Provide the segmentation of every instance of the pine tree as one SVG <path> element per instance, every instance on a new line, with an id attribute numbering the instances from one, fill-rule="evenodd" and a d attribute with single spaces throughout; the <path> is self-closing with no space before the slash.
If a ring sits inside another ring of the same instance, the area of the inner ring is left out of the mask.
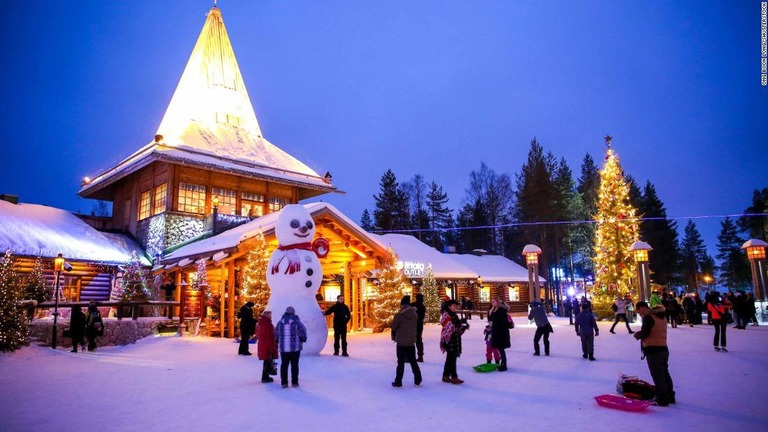
<path id="1" fill-rule="evenodd" d="M 426 243 L 441 251 L 446 243 L 446 236 L 439 230 L 453 226 L 452 225 L 451 211 L 446 206 L 449 200 L 448 196 L 443 190 L 443 188 L 433 181 L 429 185 L 429 189 L 426 196 L 427 201 L 426 206 L 429 227 L 431 230 L 425 240 Z"/>
<path id="2" fill-rule="evenodd" d="M 768 216 L 741 216 L 738 220 L 738 224 L 744 234 L 751 238 L 768 240 Z M 744 210 L 744 214 L 761 214 L 768 213 L 768 187 L 762 189 L 753 191 L 752 204 Z"/>
<path id="3" fill-rule="evenodd" d="M 23 308 L 20 307 L 19 303 L 22 298 L 22 288 L 18 282 L 17 276 L 13 268 L 13 257 L 10 250 L 7 250 L 5 254 L 0 260 L 0 352 L 14 351 L 24 345 L 28 345 L 27 338 L 27 321 Z"/>
<path id="4" fill-rule="evenodd" d="M 47 287 L 43 273 L 42 258 L 37 256 L 33 270 L 26 283 L 24 294 L 24 298 L 37 301 L 39 303 L 52 299 L 52 290 Z"/>
<path id="5" fill-rule="evenodd" d="M 678 242 L 677 223 L 667 218 L 666 209 L 657 194 L 654 185 L 648 180 L 643 192 L 640 209 L 643 217 L 651 220 L 646 220 L 641 224 L 640 237 L 653 247 L 653 251 L 649 256 L 649 265 L 652 280 L 661 285 L 667 285 L 678 279 L 679 247 Z"/>
<path id="6" fill-rule="evenodd" d="M 681 258 L 680 267 L 689 291 L 693 291 L 699 287 L 699 281 L 700 273 L 711 273 L 713 260 L 707 253 L 703 240 L 694 222 L 689 220 L 684 229 L 684 237 L 681 244 Z"/>
<path id="7" fill-rule="evenodd" d="M 398 183 L 394 173 L 390 169 L 381 177 L 380 188 L 380 193 L 374 196 L 376 207 L 374 211 L 374 220 L 377 227 L 385 231 L 410 229 L 410 216 L 408 202 L 408 198 L 404 190 Z"/>
<path id="8" fill-rule="evenodd" d="M 364 208 L 364 210 L 361 217 L 360 225 L 363 230 L 370 232 L 374 229 L 373 221 L 368 210 Z"/>
<path id="9" fill-rule="evenodd" d="M 738 236 L 738 228 L 732 219 L 726 217 L 721 223 L 721 230 L 718 236 L 718 242 L 717 247 L 718 253 L 716 257 L 720 262 L 717 282 L 724 285 L 733 291 L 744 288 L 749 285 L 751 276 L 750 269 L 746 256 L 741 249 L 744 240 Z"/>
<path id="10" fill-rule="evenodd" d="M 150 294 L 147 284 L 146 274 L 138 257 L 136 251 L 133 251 L 130 259 L 123 274 L 122 289 L 120 295 L 120 300 L 140 300 L 149 298 Z"/>
<path id="11" fill-rule="evenodd" d="M 255 316 L 259 317 L 266 307 L 270 297 L 270 289 L 267 283 L 267 268 L 271 253 L 268 249 L 269 248 L 261 230 L 253 237 L 254 245 L 246 255 L 246 262 L 242 273 L 240 297 L 245 302 L 252 301 L 256 304 L 253 309 Z"/>
<path id="12" fill-rule="evenodd" d="M 597 197 L 599 192 L 600 180 L 600 173 L 591 155 L 586 154 L 582 162 L 581 169 L 581 174 L 578 180 L 577 190 L 581 198 L 582 206 L 579 216 L 582 220 L 591 220 L 597 213 Z M 573 230 L 572 239 L 573 242 L 572 247 L 577 255 L 574 259 L 574 265 L 584 276 L 593 274 L 594 271 L 592 258 L 594 249 L 595 227 L 593 223 L 582 223 Z"/>
<path id="13" fill-rule="evenodd" d="M 390 247 L 387 255 L 382 262 L 382 267 L 378 278 L 379 284 L 376 291 L 372 313 L 373 318 L 382 324 L 382 327 L 388 327 L 391 323 L 395 314 L 400 310 L 400 302 L 402 298 L 406 281 L 400 270 L 396 266 L 398 259 L 393 249 Z"/>
<path id="14" fill-rule="evenodd" d="M 601 178 L 597 204 L 598 210 L 596 217 L 595 248 L 596 290 L 593 300 L 594 311 L 600 316 L 607 316 L 611 314 L 610 305 L 619 293 L 635 292 L 636 288 L 630 283 L 635 274 L 636 266 L 628 248 L 639 238 L 639 228 L 636 216 L 636 208 L 630 204 L 629 187 L 623 175 L 618 157 L 610 146 L 610 137 L 606 137 L 607 148 L 604 166 L 600 173 Z"/>
<path id="15" fill-rule="evenodd" d="M 426 321 L 432 323 L 438 322 L 440 317 L 440 310 L 441 298 L 438 287 L 431 264 L 428 264 L 427 270 L 423 280 L 422 290 L 424 297 L 424 305 L 426 309 Z"/>

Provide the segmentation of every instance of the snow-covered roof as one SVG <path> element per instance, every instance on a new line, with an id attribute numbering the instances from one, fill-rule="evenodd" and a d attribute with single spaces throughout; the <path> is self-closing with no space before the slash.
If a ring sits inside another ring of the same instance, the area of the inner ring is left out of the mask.
<path id="1" fill-rule="evenodd" d="M 477 279 L 478 273 L 464 264 L 454 259 L 454 255 L 444 254 L 427 245 L 415 237 L 410 235 L 398 234 L 386 234 L 382 235 L 370 234 L 373 237 L 379 238 L 381 243 L 392 247 L 400 261 L 421 262 L 425 264 L 431 264 L 436 278 L 441 279 Z"/>
<path id="2" fill-rule="evenodd" d="M 14 255 L 36 257 L 55 258 L 60 252 L 65 259 L 73 261 L 87 261 L 109 263 L 126 263 L 131 257 L 131 253 L 134 249 L 142 258 L 144 265 L 150 264 L 143 256 L 143 252 L 137 244 L 124 236 L 99 232 L 79 218 L 66 210 L 35 204 L 14 204 L 0 200 L 0 249 L 4 251 L 10 249 Z"/>
<path id="3" fill-rule="evenodd" d="M 503 283 L 512 282 L 528 282 L 528 270 L 508 258 L 498 255 L 488 255 L 456 254 L 450 256 L 457 261 L 462 263 L 476 272 L 478 276 L 482 278 L 483 282 Z M 540 276 L 538 280 L 542 283 L 547 281 Z"/>
<path id="4" fill-rule="evenodd" d="M 178 248 L 164 257 L 163 261 L 169 263 L 179 259 L 217 253 L 223 251 L 227 251 L 235 248 L 242 242 L 256 235 L 260 230 L 265 236 L 274 231 L 280 212 L 275 212 L 264 215 L 247 223 L 228 230 L 217 235 Z M 342 222 L 359 237 L 364 238 L 384 249 L 386 248 L 385 244 L 366 232 L 354 222 L 329 203 L 322 202 L 302 204 L 313 218 L 323 213 L 330 213 L 338 220 Z"/>
<path id="5" fill-rule="evenodd" d="M 325 192 L 334 191 L 335 187 L 302 162 L 275 146 L 263 137 L 219 9 L 215 7 L 211 9 L 169 105 L 158 129 L 154 140 L 113 167 L 85 183 L 78 194 L 87 196 L 156 160 L 165 160 L 215 169 L 297 185 Z"/>

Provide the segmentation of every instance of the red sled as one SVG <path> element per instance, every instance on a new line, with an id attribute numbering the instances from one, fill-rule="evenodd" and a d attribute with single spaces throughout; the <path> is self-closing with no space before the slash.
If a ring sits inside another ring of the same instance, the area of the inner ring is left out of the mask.
<path id="1" fill-rule="evenodd" d="M 633 412 L 639 412 L 644 410 L 651 405 L 651 401 L 646 401 L 628 398 L 623 396 L 611 394 L 606 394 L 604 395 L 596 396 L 595 399 L 598 405 L 608 408 L 616 409 Z"/>

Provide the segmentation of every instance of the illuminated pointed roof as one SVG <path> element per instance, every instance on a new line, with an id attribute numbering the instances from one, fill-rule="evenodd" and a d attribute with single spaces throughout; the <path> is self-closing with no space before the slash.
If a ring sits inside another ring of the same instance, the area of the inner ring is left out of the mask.
<path id="1" fill-rule="evenodd" d="M 110 169 L 84 184 L 79 194 L 83 196 L 104 199 L 104 192 L 98 193 L 106 186 L 156 160 L 188 164 L 300 186 L 315 190 L 306 195 L 311 196 L 336 190 L 327 178 L 321 177 L 311 168 L 266 140 L 263 136 L 241 74 L 219 8 L 213 7 L 209 12 L 205 23 L 153 141 Z"/>

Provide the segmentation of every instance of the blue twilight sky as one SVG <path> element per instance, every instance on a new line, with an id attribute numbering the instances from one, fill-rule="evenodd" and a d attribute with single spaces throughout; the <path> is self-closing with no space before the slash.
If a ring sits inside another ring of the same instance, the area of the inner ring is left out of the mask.
<path id="1" fill-rule="evenodd" d="M 484 162 L 498 172 L 514 175 L 524 162 L 532 137 L 557 156 L 566 158 L 576 178 L 586 152 L 602 165 L 605 134 L 611 134 L 625 170 L 643 185 L 649 178 L 654 184 L 671 217 L 738 213 L 748 206 L 754 189 L 768 186 L 768 89 L 760 84 L 760 1 L 491 1 L 441 0 L 399 1 L 221 0 L 219 5 L 265 137 L 322 174 L 330 170 L 336 185 L 348 194 L 322 197 L 357 221 L 365 207 L 371 209 L 381 175 L 391 167 L 401 182 L 419 173 L 445 187 L 454 209 L 461 206 L 470 172 Z M 81 178 L 108 168 L 152 139 L 213 1 L 24 1 L 5 2 L 0 38 L 0 138 L 4 154 L 0 159 L 0 193 L 18 194 L 23 202 L 40 203 L 88 213 L 94 202 L 76 197 Z M 701 219 L 696 222 L 712 250 L 720 219 Z"/>

